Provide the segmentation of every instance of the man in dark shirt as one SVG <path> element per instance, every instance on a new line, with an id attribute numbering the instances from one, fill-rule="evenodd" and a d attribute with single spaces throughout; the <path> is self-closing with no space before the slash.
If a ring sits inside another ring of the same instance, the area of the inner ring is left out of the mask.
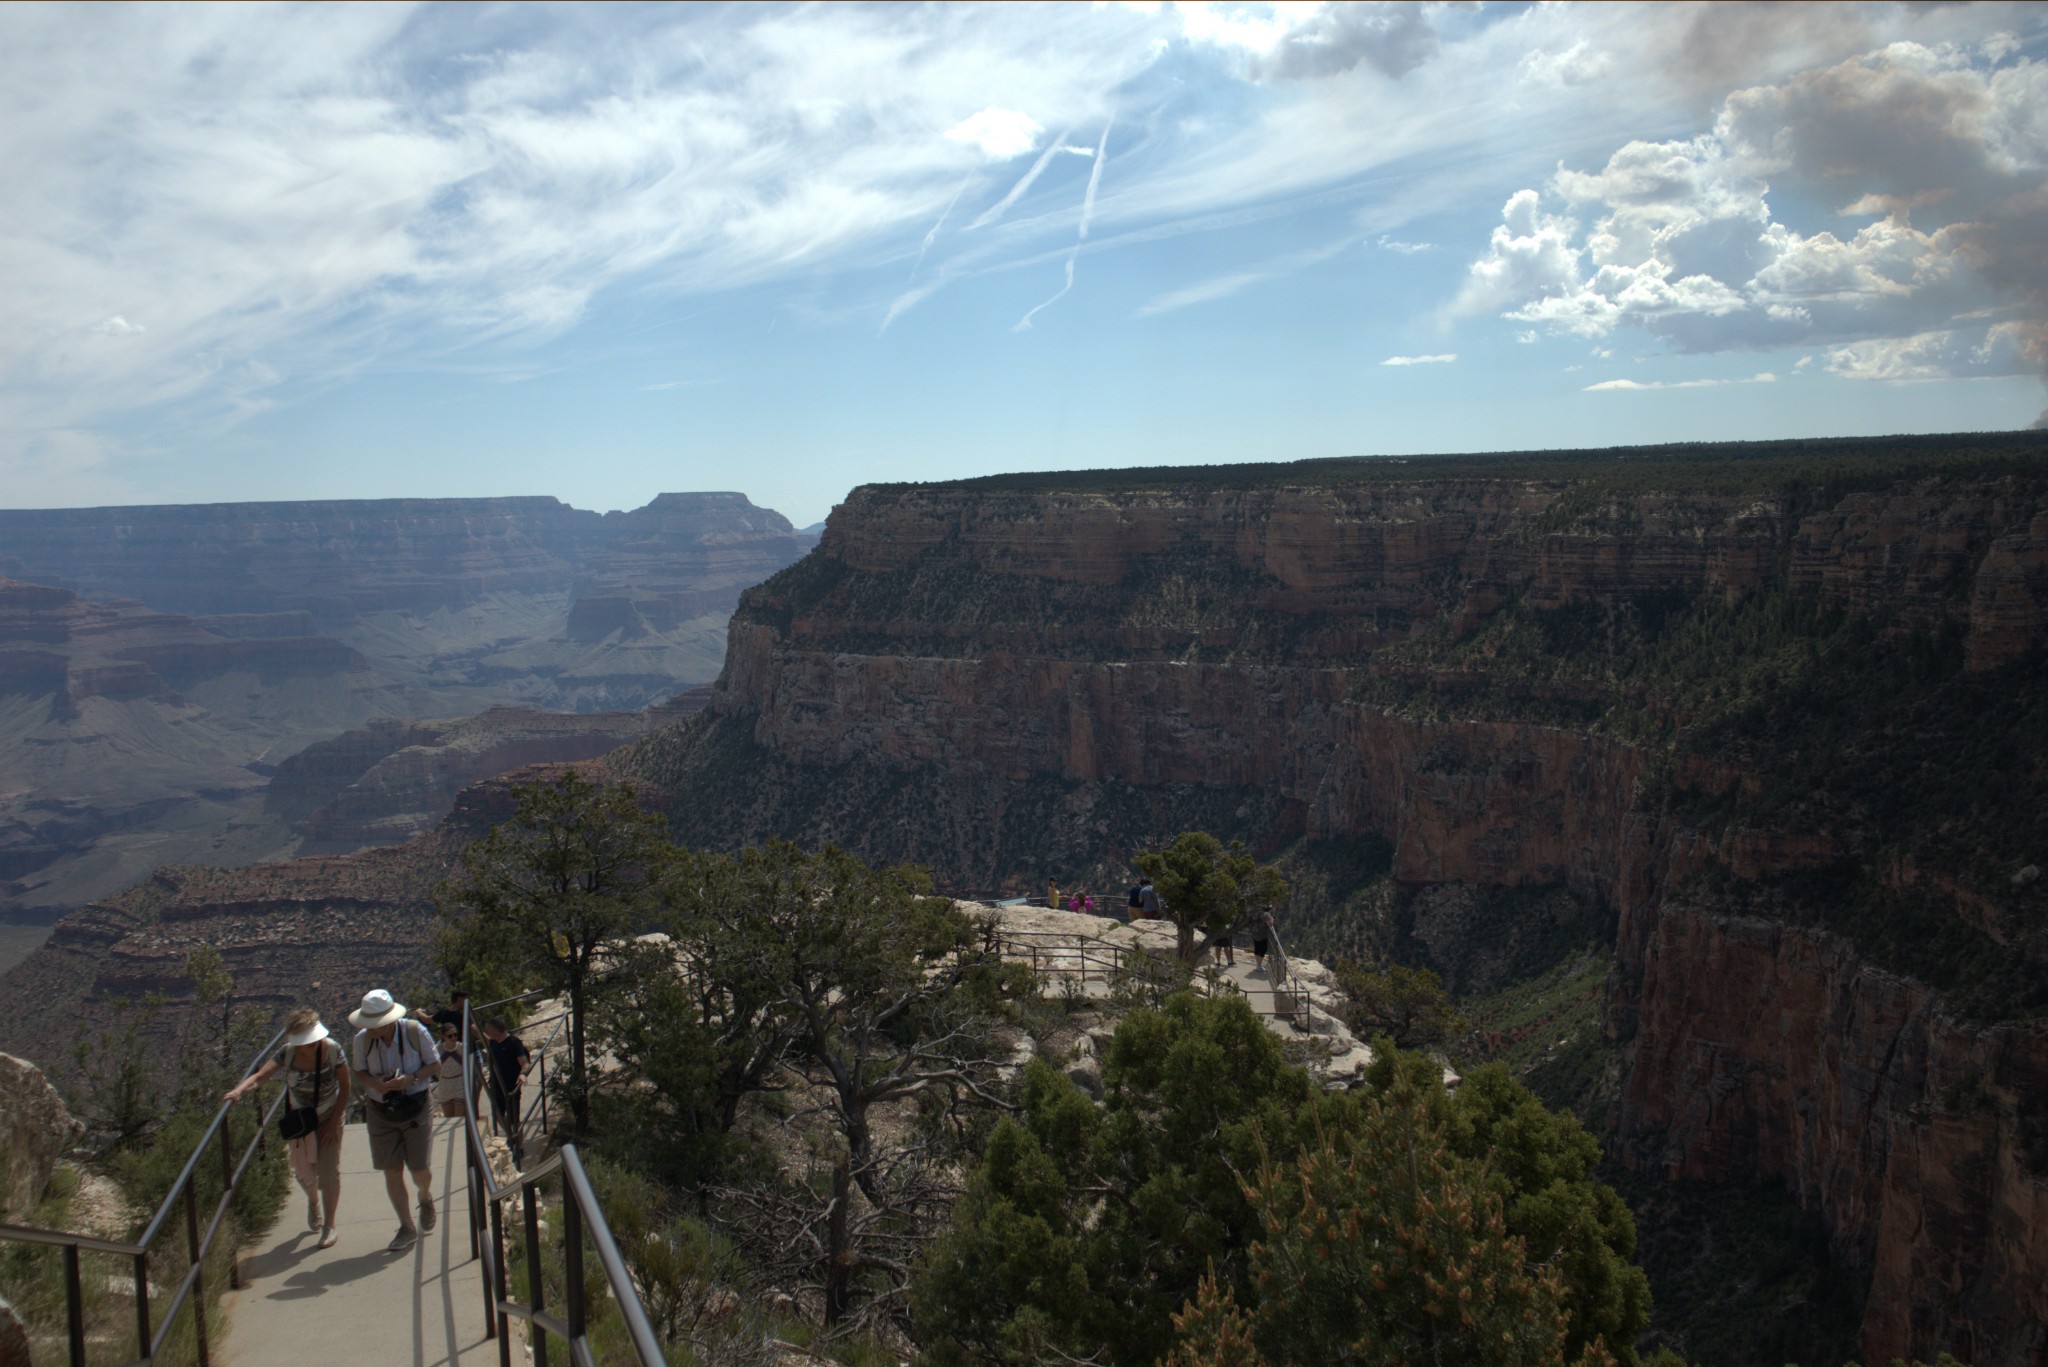
<path id="1" fill-rule="evenodd" d="M 453 1024 L 459 1031 L 462 1027 L 464 1007 L 468 997 L 467 993 L 459 988 L 450 992 L 451 1006 L 429 1012 L 423 1008 L 417 1013 L 422 1020 L 436 1027 L 433 1033 L 438 1036 L 440 1025 Z"/>
<path id="2" fill-rule="evenodd" d="M 493 1017 L 483 1026 L 490 1063 L 489 1084 L 494 1108 L 507 1135 L 515 1164 L 523 1164 L 521 1091 L 524 1077 L 533 1063 L 528 1048 L 517 1035 L 510 1033 L 507 1021 L 502 1017 Z"/>

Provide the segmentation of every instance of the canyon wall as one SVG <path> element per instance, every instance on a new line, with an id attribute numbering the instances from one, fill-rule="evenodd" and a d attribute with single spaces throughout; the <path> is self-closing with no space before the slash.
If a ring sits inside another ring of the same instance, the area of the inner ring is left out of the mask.
<path id="1" fill-rule="evenodd" d="M 2040 1363 L 2048 1281 L 2047 1011 L 1973 1022 L 1943 988 L 1873 960 L 1849 908 L 1813 891 L 1814 875 L 1898 856 L 1862 825 L 1812 815 L 1842 805 L 1828 792 L 1770 814 L 1787 767 L 1768 741 L 1694 741 L 1686 708 L 1716 687 L 1712 663 L 1676 684 L 1553 669 L 1514 629 L 1641 621 L 1759 601 L 1875 652 L 1953 652 L 1955 689 L 2032 689 L 2048 629 L 2048 438 L 2012 438 L 1980 469 L 1943 465 L 1940 441 L 1858 467 L 1850 444 L 1793 457 L 1851 456 L 1801 477 L 1674 454 L 1528 475 L 1448 461 L 1283 467 L 1239 483 L 1201 470 L 859 489 L 834 515 L 815 554 L 743 597 L 706 716 L 634 746 L 621 764 L 669 785 L 679 837 L 730 846 L 771 834 L 840 841 L 873 858 L 914 858 L 961 891 L 1112 875 L 1136 845 L 1197 823 L 1272 851 L 1290 840 L 1384 839 L 1402 884 L 1563 885 L 1615 908 L 1621 925 L 1608 1025 L 1628 1061 L 1613 1143 L 1627 1163 L 1676 1177 L 1784 1182 L 1871 1279 L 1863 1348 L 1870 1358 L 1953 1350 L 1982 1365 Z M 2009 973 L 2048 982 L 2048 908 L 2015 868 L 1945 864 L 1939 835 L 1919 855 L 1941 869 L 1898 893 L 1955 945 L 1995 936 Z"/>

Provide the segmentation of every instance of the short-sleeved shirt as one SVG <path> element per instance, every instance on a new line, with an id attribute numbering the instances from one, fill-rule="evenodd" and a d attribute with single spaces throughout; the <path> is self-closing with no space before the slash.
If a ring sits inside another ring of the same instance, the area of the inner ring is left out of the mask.
<path id="1" fill-rule="evenodd" d="M 406 1018 L 400 1022 L 390 1041 L 374 1040 L 367 1029 L 359 1031 L 352 1041 L 351 1061 L 354 1068 L 384 1082 L 400 1074 L 416 1074 L 439 1060 L 439 1048 L 422 1023 Z M 432 1084 L 432 1079 L 417 1078 L 405 1090 L 407 1094 L 426 1091 Z"/>
<path id="2" fill-rule="evenodd" d="M 330 1037 L 319 1042 L 315 1069 L 302 1071 L 295 1066 L 294 1060 L 297 1050 L 291 1045 L 283 1046 L 274 1058 L 285 1075 L 289 1098 L 287 1105 L 293 1107 L 312 1106 L 323 1119 L 332 1109 L 339 1095 L 341 1071 L 344 1065 L 339 1044 Z"/>
<path id="3" fill-rule="evenodd" d="M 486 1047 L 489 1052 L 493 1076 L 500 1088 L 509 1090 L 520 1086 L 520 1070 L 522 1062 L 530 1058 L 530 1051 L 517 1034 L 508 1034 L 503 1041 L 486 1040 Z"/>

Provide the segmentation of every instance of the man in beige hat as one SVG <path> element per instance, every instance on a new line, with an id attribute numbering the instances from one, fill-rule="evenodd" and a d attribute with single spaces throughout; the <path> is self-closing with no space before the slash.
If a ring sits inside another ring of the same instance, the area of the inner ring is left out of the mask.
<path id="1" fill-rule="evenodd" d="M 438 1216 L 431 1192 L 430 1144 L 433 1114 L 426 1103 L 439 1070 L 438 1049 L 424 1025 L 408 1017 L 407 1009 L 382 988 L 370 991 L 348 1019 L 359 1029 L 351 1044 L 352 1073 L 367 1094 L 365 1112 L 374 1167 L 384 1174 L 387 1191 L 401 1224 L 387 1249 L 401 1252 L 416 1241 L 420 1229 L 434 1230 Z M 410 1170 L 418 1192 L 419 1228 L 414 1225 L 403 1176 Z"/>

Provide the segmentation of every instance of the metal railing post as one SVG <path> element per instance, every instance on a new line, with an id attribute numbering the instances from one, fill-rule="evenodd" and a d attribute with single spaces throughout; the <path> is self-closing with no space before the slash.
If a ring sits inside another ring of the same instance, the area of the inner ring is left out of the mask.
<path id="1" fill-rule="evenodd" d="M 492 1282 L 495 1293 L 494 1309 L 495 1335 L 498 1339 L 500 1367 L 511 1367 L 511 1355 L 509 1338 L 509 1317 L 503 1305 L 509 1296 L 501 1211 L 499 1204 L 493 1200 L 489 1214 L 491 1242 L 493 1250 Z"/>
<path id="2" fill-rule="evenodd" d="M 192 1269 L 192 1305 L 194 1320 L 197 1356 L 200 1367 L 210 1367 L 210 1354 L 206 1328 L 206 1305 L 204 1288 L 203 1255 L 200 1244 L 195 1185 L 188 1173 L 184 1192 L 188 1229 L 188 1245 Z"/>
<path id="3" fill-rule="evenodd" d="M 565 1173 L 563 1184 L 563 1204 L 565 1247 L 565 1263 L 568 1322 L 572 1344 L 584 1337 L 586 1330 L 586 1308 L 584 1304 L 582 1273 L 582 1237 L 583 1215 L 580 1202 Z"/>
<path id="4" fill-rule="evenodd" d="M 472 1261 L 482 1256 L 480 1232 L 483 1216 L 481 1201 L 484 1197 L 484 1188 L 480 1180 L 476 1153 L 464 1126 L 463 1136 L 465 1163 L 469 1183 L 470 1197 L 468 1204 L 468 1219 L 471 1255 Z"/>
<path id="5" fill-rule="evenodd" d="M 70 1359 L 73 1367 L 86 1367 L 84 1312 L 79 1263 L 79 1250 L 77 1244 L 66 1244 L 63 1250 L 63 1257 L 67 1302 L 67 1323 Z"/>
<path id="6" fill-rule="evenodd" d="M 544 1310 L 544 1278 L 541 1263 L 541 1242 L 535 1188 L 529 1183 L 523 1190 L 523 1208 L 527 1253 L 528 1291 L 532 1309 L 537 1312 Z M 529 1339 L 535 1367 L 547 1367 L 546 1333 L 537 1319 L 530 1322 Z"/>
<path id="7" fill-rule="evenodd" d="M 230 1113 L 223 1112 L 219 1133 L 224 1200 L 231 1200 L 235 1185 L 233 1169 Z M 239 1289 L 243 1286 L 239 1273 L 239 1257 L 231 1258 L 228 1279 L 229 1289 Z M 260 1137 L 263 1128 L 259 1124 L 257 1133 Z"/>
<path id="8" fill-rule="evenodd" d="M 146 1250 L 134 1254 L 135 1305 L 138 1339 L 138 1359 L 146 1361 L 149 1357 L 152 1337 L 149 1303 L 148 1276 L 148 1255 Z"/>

